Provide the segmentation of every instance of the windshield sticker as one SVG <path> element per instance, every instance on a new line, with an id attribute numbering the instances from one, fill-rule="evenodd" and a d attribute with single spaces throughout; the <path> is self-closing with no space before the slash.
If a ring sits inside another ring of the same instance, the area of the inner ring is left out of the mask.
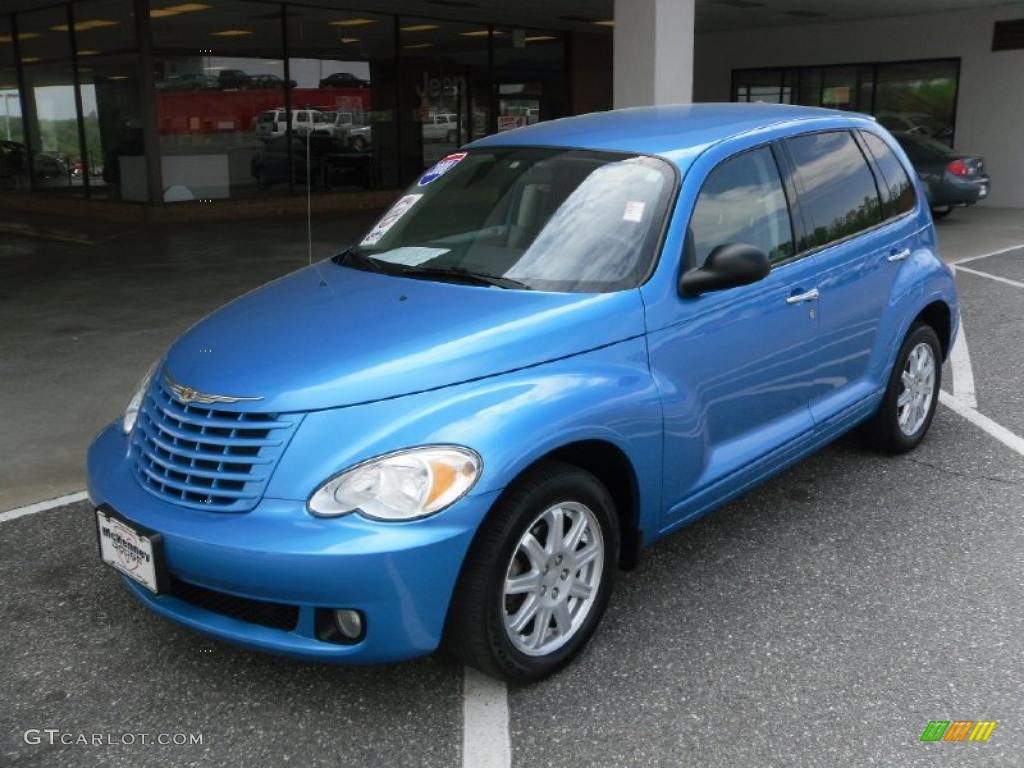
<path id="1" fill-rule="evenodd" d="M 443 158 L 427 171 L 423 175 L 418 182 L 418 186 L 425 186 L 446 173 L 463 159 L 467 156 L 467 152 L 460 152 L 451 154 Z"/>
<path id="2" fill-rule="evenodd" d="M 362 240 L 360 245 L 374 245 L 392 228 L 423 195 L 418 193 L 404 196 L 395 202 L 392 206 Z"/>
<path id="3" fill-rule="evenodd" d="M 405 246 L 374 254 L 373 258 L 392 264 L 396 264 L 404 266 L 417 266 L 449 252 L 450 249 L 415 246 Z"/>
<path id="4" fill-rule="evenodd" d="M 634 222 L 638 223 L 642 221 L 645 208 L 645 203 L 641 201 L 627 201 L 624 212 L 622 217 L 624 221 Z"/>

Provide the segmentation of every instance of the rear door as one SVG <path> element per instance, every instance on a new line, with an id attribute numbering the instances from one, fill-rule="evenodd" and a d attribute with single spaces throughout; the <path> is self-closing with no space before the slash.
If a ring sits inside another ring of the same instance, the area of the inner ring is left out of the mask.
<path id="1" fill-rule="evenodd" d="M 899 162 L 878 136 L 871 135 L 872 148 L 853 130 L 829 130 L 789 137 L 784 143 L 798 190 L 799 249 L 814 256 L 819 265 L 820 350 L 815 382 L 818 392 L 810 407 L 819 431 L 839 432 L 871 412 L 886 381 L 886 366 L 895 330 L 890 326 L 898 319 L 888 310 L 899 268 L 910 259 L 916 246 L 916 224 L 913 186 Z M 891 178 L 891 183 L 882 177 L 882 167 Z M 880 167 L 872 150 L 882 159 Z"/>

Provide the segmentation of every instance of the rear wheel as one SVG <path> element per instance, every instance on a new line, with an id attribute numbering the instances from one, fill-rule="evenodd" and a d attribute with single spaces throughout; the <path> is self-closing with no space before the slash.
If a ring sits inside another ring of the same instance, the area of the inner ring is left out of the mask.
<path id="1" fill-rule="evenodd" d="M 933 328 L 924 324 L 915 324 L 908 333 L 897 357 L 883 401 L 877 413 L 864 425 L 863 433 L 875 447 L 890 453 L 903 453 L 916 447 L 928 431 L 936 409 L 941 377 L 941 349 L 939 339 Z"/>
<path id="2" fill-rule="evenodd" d="M 595 476 L 569 465 L 548 461 L 523 476 L 498 501 L 475 540 L 464 565 L 449 614 L 444 645 L 466 663 L 496 677 L 515 682 L 527 682 L 543 678 L 566 664 L 581 650 L 600 621 L 611 591 L 618 559 L 619 533 L 613 499 Z"/>
<path id="3" fill-rule="evenodd" d="M 954 207 L 950 206 L 944 206 L 944 207 L 931 208 L 932 215 L 934 219 L 941 219 L 945 217 L 951 213 Z"/>

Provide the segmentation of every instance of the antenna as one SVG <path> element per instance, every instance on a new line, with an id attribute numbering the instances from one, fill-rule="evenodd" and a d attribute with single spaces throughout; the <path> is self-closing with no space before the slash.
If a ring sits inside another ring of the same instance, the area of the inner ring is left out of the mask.
<path id="1" fill-rule="evenodd" d="M 307 103 L 307 114 L 309 118 L 308 126 L 306 130 L 306 157 L 307 211 L 307 250 L 309 266 L 313 267 L 312 246 L 311 198 L 311 162 L 310 158 L 311 154 L 310 148 L 311 136 L 313 132 L 313 122 L 311 109 Z M 317 264 L 316 270 L 320 280 L 320 287 L 329 287 L 320 270 Z"/>
<path id="2" fill-rule="evenodd" d="M 311 215 L 311 182 L 310 141 L 310 137 L 312 133 L 312 121 L 306 132 L 306 165 L 307 187 L 307 245 L 309 265 L 312 266 L 312 238 Z"/>

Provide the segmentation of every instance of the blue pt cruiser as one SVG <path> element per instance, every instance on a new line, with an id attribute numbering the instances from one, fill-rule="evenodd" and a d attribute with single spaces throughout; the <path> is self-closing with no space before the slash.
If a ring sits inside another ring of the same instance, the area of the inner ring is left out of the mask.
<path id="1" fill-rule="evenodd" d="M 942 365 L 958 328 L 958 303 L 951 272 L 939 258 L 928 206 L 904 153 L 883 127 L 861 115 L 780 105 L 709 104 L 626 110 L 553 121 L 482 139 L 436 163 L 402 195 L 359 244 L 253 291 L 187 330 L 145 377 L 122 419 L 99 434 L 88 453 L 88 473 L 101 555 L 146 606 L 187 627 L 252 648 L 327 662 L 382 662 L 445 649 L 490 674 L 517 681 L 536 680 L 565 664 L 583 647 L 605 611 L 615 576 L 652 543 L 854 428 L 891 454 L 911 450 L 922 440 L 934 415 Z"/>

